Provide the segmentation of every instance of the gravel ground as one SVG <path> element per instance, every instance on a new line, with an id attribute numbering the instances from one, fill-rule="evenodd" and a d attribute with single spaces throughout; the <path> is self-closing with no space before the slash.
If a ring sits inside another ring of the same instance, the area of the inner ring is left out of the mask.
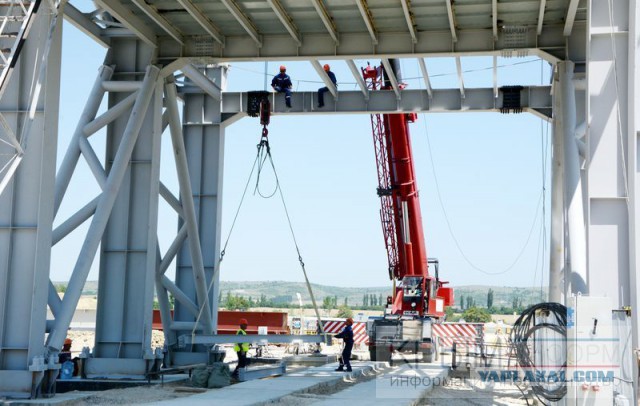
<path id="1" fill-rule="evenodd" d="M 531 399 L 527 402 L 518 388 L 514 385 L 502 384 L 491 386 L 481 383 L 474 383 L 471 381 L 463 381 L 459 379 L 450 379 L 445 385 L 439 386 L 428 392 L 420 399 L 415 403 L 416 405 L 443 406 L 485 406 L 502 405 L 506 406 L 513 405 L 531 405 L 538 404 Z"/>
<path id="2" fill-rule="evenodd" d="M 164 386 L 156 385 L 135 387 L 123 389 L 115 389 L 98 392 L 87 398 L 68 403 L 70 405 L 76 406 L 99 405 L 124 405 L 150 403 L 165 400 L 173 399 L 192 395 L 192 393 L 174 392 L 175 386 L 171 384 L 165 384 Z"/>

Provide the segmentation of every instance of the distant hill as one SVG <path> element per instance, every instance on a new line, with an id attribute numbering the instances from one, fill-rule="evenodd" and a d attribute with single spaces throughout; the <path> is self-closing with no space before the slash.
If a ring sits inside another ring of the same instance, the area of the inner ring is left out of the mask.
<path id="1" fill-rule="evenodd" d="M 304 304 L 310 304 L 311 300 L 305 284 L 300 282 L 274 281 L 222 281 L 220 290 L 223 297 L 229 293 L 233 296 L 252 297 L 255 301 L 263 294 L 269 299 L 277 298 L 281 301 L 289 301 L 297 304 L 296 293 L 300 293 Z M 494 293 L 493 304 L 497 307 L 503 306 L 508 307 L 512 305 L 514 298 L 518 298 L 524 306 L 546 300 L 547 291 L 546 286 L 540 294 L 540 287 L 514 287 L 472 285 L 454 287 L 456 306 L 460 306 L 460 296 L 471 297 L 477 306 L 485 308 L 487 301 L 487 294 L 490 288 Z M 311 284 L 317 303 L 321 304 L 324 297 L 331 296 L 337 296 L 339 305 L 344 303 L 345 297 L 351 306 L 362 305 L 364 295 L 372 295 L 385 297 L 391 293 L 391 286 L 385 287 L 340 287 L 315 284 Z M 98 288 L 98 281 L 87 281 L 83 293 L 87 295 L 96 295 Z M 54 282 L 54 285 L 66 285 L 66 282 Z"/>

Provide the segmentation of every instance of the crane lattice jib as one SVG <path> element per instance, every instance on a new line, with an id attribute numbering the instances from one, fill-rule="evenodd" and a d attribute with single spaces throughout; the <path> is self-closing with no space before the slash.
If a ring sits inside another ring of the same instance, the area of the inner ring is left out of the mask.
<path id="1" fill-rule="evenodd" d="M 399 276 L 399 256 L 393 200 L 392 185 L 388 152 L 389 140 L 384 124 L 382 115 L 378 114 L 372 114 L 371 120 L 378 179 L 378 194 L 380 198 L 381 205 L 380 214 L 384 240 L 388 258 L 390 280 Z M 369 90 L 378 90 L 382 85 L 382 74 L 378 69 L 369 66 L 362 70 L 363 76 Z"/>

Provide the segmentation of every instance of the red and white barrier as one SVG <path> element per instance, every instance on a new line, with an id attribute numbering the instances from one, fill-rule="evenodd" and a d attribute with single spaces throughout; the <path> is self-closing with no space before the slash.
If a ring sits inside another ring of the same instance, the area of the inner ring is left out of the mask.
<path id="1" fill-rule="evenodd" d="M 454 341 L 457 345 L 462 345 L 468 347 L 476 346 L 481 344 L 483 337 L 483 323 L 442 323 L 440 324 L 433 324 L 432 327 L 433 335 L 439 339 L 438 343 L 439 343 L 442 349 L 452 349 Z"/>
<path id="2" fill-rule="evenodd" d="M 323 324 L 325 333 L 332 334 L 336 334 L 342 331 L 345 326 L 346 326 L 345 319 L 335 319 L 322 319 Z M 366 329 L 366 323 L 362 322 L 355 322 L 352 326 L 353 331 L 354 335 L 354 344 L 363 344 L 368 341 L 368 337 Z"/>

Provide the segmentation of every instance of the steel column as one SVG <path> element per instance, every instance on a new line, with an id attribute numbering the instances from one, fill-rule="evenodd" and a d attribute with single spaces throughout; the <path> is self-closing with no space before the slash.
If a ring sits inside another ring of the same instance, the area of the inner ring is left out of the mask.
<path id="1" fill-rule="evenodd" d="M 224 144 L 224 129 L 222 125 L 221 102 L 208 95 L 205 91 L 188 81 L 185 86 L 189 91 L 184 96 L 183 128 L 182 130 L 197 224 L 199 228 L 199 234 L 206 284 L 212 288 L 207 292 L 211 317 L 210 324 L 215 334 L 217 328 L 217 316 L 219 288 L 218 254 L 220 250 L 221 218 L 221 200 Z M 192 242 L 190 235 L 178 254 L 176 264 L 176 286 L 194 303 L 201 303 L 196 300 L 198 287 L 194 275 L 194 265 L 189 246 Z M 224 91 L 226 80 L 226 65 L 207 69 L 204 73 Z M 196 319 L 189 308 L 178 301 L 175 305 L 174 322 L 194 322 Z M 181 354 L 175 362 L 192 362 L 194 354 Z M 194 351 L 202 351 L 198 357 L 206 356 L 206 348 L 197 346 Z M 186 215 L 185 199 L 182 199 L 183 209 Z M 178 228 L 182 227 L 184 220 L 180 218 Z M 191 329 L 177 334 L 191 334 Z M 199 319 L 203 325 L 204 314 Z"/>
<path id="2" fill-rule="evenodd" d="M 44 379 L 50 374 L 46 371 L 57 366 L 57 358 L 49 360 L 47 350 L 43 345 L 46 325 L 52 229 L 54 213 L 54 191 L 56 159 L 61 51 L 62 19 L 58 19 L 52 34 L 44 79 L 39 85 L 42 89 L 34 106 L 38 112 L 28 125 L 28 113 L 23 111 L 32 99 L 42 59 L 42 53 L 47 44 L 54 12 L 47 1 L 43 3 L 30 32 L 29 39 L 24 45 L 11 79 L 0 101 L 0 106 L 9 128 L 22 142 L 25 153 L 19 167 L 0 196 L 0 398 L 6 396 L 23 397 L 37 396 L 50 390 L 50 386 L 43 388 Z M 2 144 L 0 148 L 0 153 L 8 152 L 6 148 L 13 148 Z M 28 146 L 23 142 L 28 138 Z"/>
<path id="3" fill-rule="evenodd" d="M 166 83 L 165 90 L 167 101 L 167 109 L 169 113 L 170 130 L 180 190 L 180 194 L 189 242 L 189 249 L 191 258 L 199 310 L 198 318 L 209 335 L 213 332 L 205 274 L 199 233 L 194 204 L 193 193 L 191 189 L 187 159 L 177 104 L 177 95 L 175 83 Z"/>
<path id="4" fill-rule="evenodd" d="M 118 188 L 106 188 L 104 194 L 108 194 L 113 201 L 113 206 L 102 236 L 100 259 L 100 285 L 96 318 L 96 333 L 93 357 L 87 360 L 88 364 L 98 362 L 104 375 L 130 373 L 145 376 L 144 360 L 150 360 L 155 358 L 151 345 L 151 323 L 157 263 L 157 226 L 160 154 L 160 140 L 162 133 L 162 91 L 157 79 L 160 69 L 149 64 L 154 63 L 154 53 L 151 47 L 133 39 L 119 39 L 112 42 L 113 59 L 110 64 L 114 65 L 118 81 L 109 82 L 109 91 L 109 105 L 114 111 L 120 103 L 131 97 L 127 92 L 139 90 L 130 115 L 124 114 L 111 122 L 107 128 L 106 169 L 110 180 L 114 173 L 122 174 L 122 182 Z M 127 141 L 127 135 L 133 119 L 138 123 L 137 138 L 132 138 L 131 151 L 128 157 L 119 160 L 120 151 Z M 146 69 L 147 73 L 145 78 L 135 74 Z M 140 109 L 142 99 L 146 108 Z M 99 204 L 94 220 L 101 209 Z"/>
<path id="5" fill-rule="evenodd" d="M 564 133 L 563 115 L 560 114 L 562 105 L 561 92 L 557 91 L 554 93 L 553 106 L 554 111 L 553 120 L 553 132 L 551 172 L 552 172 L 551 209 L 550 252 L 549 283 L 549 302 L 565 303 L 564 299 L 564 267 L 565 257 L 564 242 L 565 224 L 563 191 L 564 191 L 563 173 L 564 151 L 563 153 Z"/>
<path id="6" fill-rule="evenodd" d="M 114 160 L 109 169 L 109 174 L 105 188 L 93 218 L 65 293 L 60 313 L 57 318 L 52 331 L 47 339 L 47 346 L 55 351 L 61 349 L 74 312 L 96 252 L 106 228 L 109 217 L 119 195 L 120 188 L 127 173 L 134 148 L 146 115 L 147 108 L 153 94 L 155 81 L 160 69 L 150 65 L 146 70 L 143 86 L 134 105 L 131 116 L 127 122 L 121 137 Z M 108 277 L 116 278 L 115 274 L 102 277 L 105 272 L 101 272 L 101 282 L 105 282 L 103 286 L 103 293 L 108 294 Z M 97 323 L 96 340 L 98 340 L 100 331 L 98 319 Z M 117 300 L 123 305 L 124 301 L 121 297 Z M 120 56 L 130 59 L 130 54 Z M 140 296 L 137 289 L 135 294 Z M 140 285 L 135 287 L 140 290 Z"/>
<path id="7" fill-rule="evenodd" d="M 562 117 L 563 130 L 564 184 L 565 191 L 564 200 L 567 216 L 568 262 L 565 277 L 565 295 L 581 293 L 586 294 L 590 293 L 587 283 L 587 263 L 586 240 L 582 185 L 580 169 L 580 159 L 577 142 L 575 137 L 576 121 L 576 114 L 575 91 L 573 81 L 573 74 L 574 66 L 573 62 L 558 62 L 559 84 L 557 91 L 561 92 L 562 107 L 560 113 Z"/>

